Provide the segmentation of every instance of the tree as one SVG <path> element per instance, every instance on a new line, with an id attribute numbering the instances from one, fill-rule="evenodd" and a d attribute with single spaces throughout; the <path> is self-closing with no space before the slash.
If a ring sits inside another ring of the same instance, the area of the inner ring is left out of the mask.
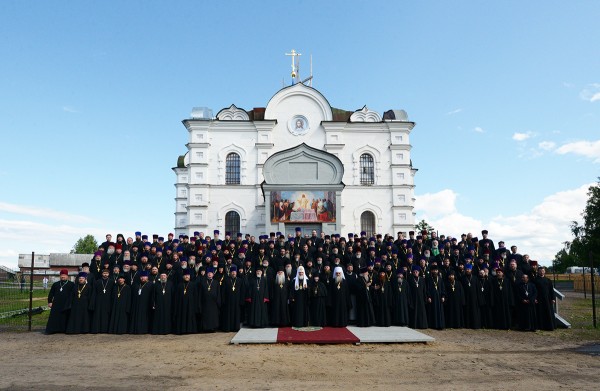
<path id="1" fill-rule="evenodd" d="M 600 176 L 597 184 L 590 187 L 587 194 L 589 197 L 585 208 L 581 215 L 583 218 L 583 222 L 580 226 L 579 222 L 573 221 L 571 225 L 571 231 L 575 238 L 571 244 L 570 254 L 573 255 L 585 263 L 589 258 L 590 254 L 594 257 L 600 256 Z"/>
<path id="2" fill-rule="evenodd" d="M 558 252 L 555 256 L 554 264 L 558 272 L 564 272 L 568 266 L 589 266 L 588 263 L 590 255 L 597 258 L 600 254 L 600 176 L 597 184 L 590 187 L 587 194 L 589 197 L 584 210 L 581 215 L 584 223 L 580 224 L 574 220 L 571 225 L 571 231 L 574 237 L 573 241 L 564 243 L 564 248 Z M 598 262 L 594 266 L 598 266 Z"/>
<path id="3" fill-rule="evenodd" d="M 423 219 L 418 223 L 415 226 L 415 231 L 420 233 L 423 230 L 427 230 L 427 232 L 430 232 L 435 231 L 435 228 L 430 225 Z"/>
<path id="4" fill-rule="evenodd" d="M 571 242 L 567 241 L 564 244 L 564 248 L 559 251 L 555 256 L 553 263 L 553 270 L 557 273 L 565 273 L 567 268 L 571 266 L 577 266 L 579 262 L 577 258 L 571 254 Z"/>
<path id="5" fill-rule="evenodd" d="M 70 253 L 73 254 L 92 254 L 98 249 L 98 245 L 96 240 L 94 236 L 89 234 L 82 238 L 79 238 L 73 247 Z"/>

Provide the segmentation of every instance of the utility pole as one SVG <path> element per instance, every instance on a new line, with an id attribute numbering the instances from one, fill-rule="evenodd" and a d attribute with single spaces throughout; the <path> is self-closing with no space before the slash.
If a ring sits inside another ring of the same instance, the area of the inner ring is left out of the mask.
<path id="1" fill-rule="evenodd" d="M 593 327 L 597 329 L 596 316 L 595 295 L 595 290 L 594 271 L 593 256 L 591 250 L 589 253 L 590 265 L 591 269 L 590 273 L 591 279 L 591 290 L 592 300 L 593 320 Z"/>

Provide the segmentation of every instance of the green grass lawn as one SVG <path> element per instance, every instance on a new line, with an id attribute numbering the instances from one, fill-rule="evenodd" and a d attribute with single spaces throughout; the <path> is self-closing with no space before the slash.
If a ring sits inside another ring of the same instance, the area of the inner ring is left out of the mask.
<path id="1" fill-rule="evenodd" d="M 600 341 L 600 297 L 596 297 L 597 303 L 596 302 L 597 324 L 598 328 L 593 328 L 593 321 L 592 302 L 589 295 L 587 299 L 576 297 L 569 298 L 559 303 L 559 314 L 569 322 L 571 323 L 571 329 L 559 329 L 555 332 L 557 337 L 562 338 L 568 338 L 577 341 Z"/>
<path id="2" fill-rule="evenodd" d="M 22 292 L 18 286 L 8 288 L 4 287 L 0 288 L 0 314 L 11 311 L 15 311 L 29 308 L 29 287 L 28 284 Z M 28 327 L 28 313 L 21 315 L 8 317 L 0 319 L 0 331 L 27 331 Z M 44 291 L 39 285 L 35 287 L 33 293 L 32 308 L 42 307 L 47 305 L 47 300 L 48 290 Z M 45 328 L 49 313 L 49 311 L 45 311 L 40 314 L 34 314 L 32 317 L 32 329 L 37 330 Z"/>

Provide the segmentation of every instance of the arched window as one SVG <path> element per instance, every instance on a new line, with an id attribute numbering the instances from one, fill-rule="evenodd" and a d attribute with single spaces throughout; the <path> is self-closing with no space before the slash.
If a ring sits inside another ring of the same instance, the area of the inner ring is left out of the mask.
<path id="1" fill-rule="evenodd" d="M 373 213 L 369 211 L 366 211 L 361 214 L 361 231 L 365 231 L 367 235 L 367 237 L 371 237 L 375 235 L 376 231 L 375 222 L 375 217 Z"/>
<path id="2" fill-rule="evenodd" d="M 374 164 L 373 157 L 369 154 L 365 153 L 360 156 L 360 185 L 370 185 L 374 184 Z"/>
<path id="3" fill-rule="evenodd" d="M 236 153 L 231 153 L 227 154 L 226 161 L 226 167 L 225 184 L 240 184 L 240 156 Z"/>
<path id="4" fill-rule="evenodd" d="M 225 231 L 228 232 L 236 233 L 241 231 L 240 222 L 240 218 L 239 214 L 235 211 L 230 211 L 226 213 L 225 220 Z"/>

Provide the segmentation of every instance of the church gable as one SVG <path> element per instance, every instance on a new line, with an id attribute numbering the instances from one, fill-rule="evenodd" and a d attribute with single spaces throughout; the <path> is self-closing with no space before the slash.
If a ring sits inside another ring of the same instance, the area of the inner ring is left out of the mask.
<path id="1" fill-rule="evenodd" d="M 340 184 L 343 176 L 343 166 L 340 160 L 335 156 L 326 152 L 310 147 L 303 143 L 296 147 L 282 151 L 271 156 L 265 163 L 263 170 L 263 174 L 265 179 L 265 183 L 269 185 L 335 185 Z"/>

